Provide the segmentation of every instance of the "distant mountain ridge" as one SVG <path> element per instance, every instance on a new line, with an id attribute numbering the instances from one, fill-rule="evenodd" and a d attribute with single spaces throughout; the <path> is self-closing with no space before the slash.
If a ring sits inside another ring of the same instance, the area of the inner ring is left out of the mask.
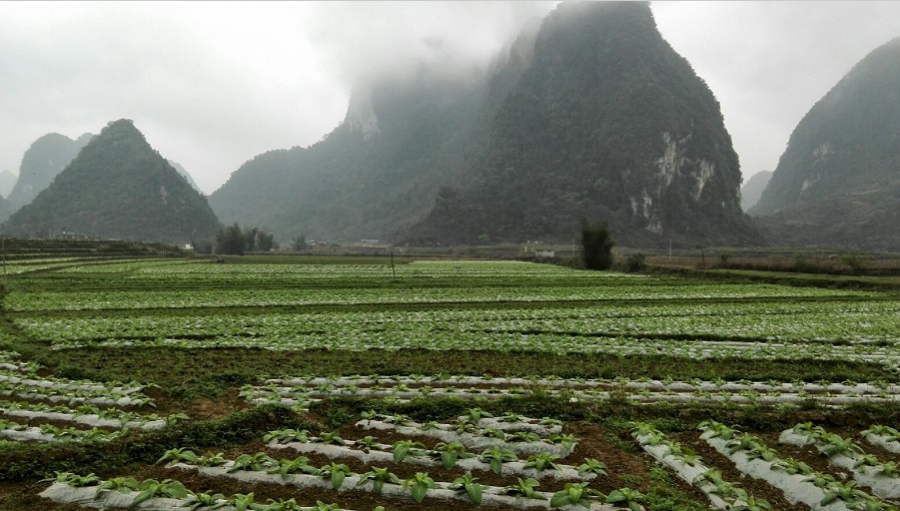
<path id="1" fill-rule="evenodd" d="M 18 179 L 18 175 L 7 169 L 0 171 L 0 195 L 7 198 L 15 185 L 15 184 Z"/>
<path id="2" fill-rule="evenodd" d="M 188 183 L 193 189 L 202 194 L 203 193 L 190 174 L 181 164 L 172 160 L 166 160 Z"/>
<path id="3" fill-rule="evenodd" d="M 757 204 L 750 211 L 773 244 L 786 245 L 809 245 L 875 249 L 900 250 L 899 208 L 900 204 L 900 37 L 875 49 L 854 66 L 830 91 L 813 106 L 796 127 L 769 183 Z"/>
<path id="4" fill-rule="evenodd" d="M 184 243 L 212 236 L 221 226 L 204 197 L 198 192 L 161 156 L 147 142 L 131 121 L 124 119 L 110 123 L 80 151 L 78 155 L 34 200 L 17 211 L 0 227 L 0 232 L 8 235 L 27 236 L 68 233 L 106 238 L 171 243 Z"/>
<path id="5" fill-rule="evenodd" d="M 742 210 L 747 211 L 753 207 L 758 202 L 761 195 L 770 180 L 773 173 L 765 170 L 756 173 L 741 187 L 741 206 Z"/>
<path id="6" fill-rule="evenodd" d="M 24 154 L 17 180 L 8 197 L 11 207 L 15 210 L 27 204 L 36 197 L 38 193 L 47 187 L 60 172 L 76 157 L 78 153 L 94 136 L 87 132 L 75 140 L 57 133 L 50 133 L 37 139 Z"/>

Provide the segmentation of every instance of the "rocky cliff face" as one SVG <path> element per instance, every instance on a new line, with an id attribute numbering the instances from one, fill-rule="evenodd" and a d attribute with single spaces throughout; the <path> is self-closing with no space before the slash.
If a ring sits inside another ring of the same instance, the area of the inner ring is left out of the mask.
<path id="1" fill-rule="evenodd" d="M 740 244 L 756 242 L 756 233 L 739 208 L 740 170 L 718 104 L 707 86 L 658 34 L 648 3 L 587 3 L 561 4 L 544 22 L 537 36 L 530 63 L 497 112 L 489 140 L 469 185 L 443 190 L 430 216 L 411 231 L 411 238 L 432 239 L 450 243 L 471 242 L 483 235 L 500 242 L 533 239 L 571 241 L 580 217 L 606 220 L 618 242 L 634 246 L 661 245 L 673 241 L 684 244 Z"/>

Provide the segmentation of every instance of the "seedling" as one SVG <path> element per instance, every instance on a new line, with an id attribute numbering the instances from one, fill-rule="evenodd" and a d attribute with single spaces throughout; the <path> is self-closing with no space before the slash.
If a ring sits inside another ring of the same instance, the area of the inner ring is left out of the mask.
<path id="1" fill-rule="evenodd" d="M 406 440 L 396 441 L 393 447 L 393 459 L 394 463 L 401 463 L 406 457 L 406 456 L 411 454 L 416 456 L 424 454 L 421 450 L 425 448 L 424 444 L 418 441 Z"/>
<path id="2" fill-rule="evenodd" d="M 383 489 L 384 484 L 401 484 L 402 482 L 397 476 L 386 468 L 373 467 L 371 470 L 359 476 L 358 486 L 369 480 L 373 480 L 373 491 L 377 494 L 381 494 Z"/>
<path id="3" fill-rule="evenodd" d="M 347 475 L 352 474 L 352 472 L 348 465 L 334 462 L 320 468 L 318 471 L 318 475 L 324 478 L 329 479 L 334 489 L 337 490 L 341 487 Z"/>
<path id="4" fill-rule="evenodd" d="M 630 511 L 643 511 L 642 503 L 647 499 L 645 495 L 629 488 L 622 488 L 612 491 L 607 497 L 605 502 L 611 504 L 626 505 Z"/>
<path id="5" fill-rule="evenodd" d="M 233 466 L 228 469 L 228 473 L 232 473 L 239 470 L 260 471 L 278 465 L 278 462 L 263 452 L 259 452 L 253 455 L 243 454 L 237 457 L 233 462 Z"/>
<path id="6" fill-rule="evenodd" d="M 604 497 L 602 493 L 593 489 L 587 488 L 588 482 L 580 483 L 566 483 L 563 490 L 553 494 L 550 500 L 550 508 L 556 508 L 566 506 L 570 506 L 590 508 L 592 500 L 596 500 Z"/>
<path id="7" fill-rule="evenodd" d="M 132 506 L 136 506 L 140 503 L 155 497 L 174 498 L 179 499 L 187 497 L 187 489 L 181 482 L 170 479 L 166 479 L 159 481 L 153 479 L 149 479 L 140 483 L 138 490 L 140 492 L 133 501 Z"/>
<path id="8" fill-rule="evenodd" d="M 477 483 L 477 479 L 472 476 L 471 472 L 466 472 L 463 476 L 455 479 L 448 488 L 457 491 L 457 493 L 465 493 L 473 503 L 477 505 L 481 504 L 482 496 L 482 491 L 486 488 L 482 485 Z"/>
<path id="9" fill-rule="evenodd" d="M 577 467 L 578 474 L 582 476 L 587 473 L 593 473 L 599 475 L 607 475 L 607 465 L 593 458 L 585 458 L 583 463 Z"/>
<path id="10" fill-rule="evenodd" d="M 543 452 L 538 454 L 529 456 L 525 464 L 525 468 L 531 468 L 538 471 L 551 469 L 556 470 L 560 470 L 559 465 L 555 461 L 561 458 L 560 456 L 552 453 Z"/>
<path id="11" fill-rule="evenodd" d="M 449 470 L 455 465 L 458 459 L 463 458 L 463 459 L 475 457 L 475 454 L 469 453 L 464 445 L 458 442 L 447 443 L 441 442 L 434 446 L 435 455 L 439 455 L 444 468 Z"/>
<path id="12" fill-rule="evenodd" d="M 189 463 L 197 462 L 198 456 L 193 452 L 184 448 L 176 448 L 165 451 L 164 455 L 160 459 L 156 461 L 156 464 L 169 460 L 169 462 L 165 466 L 170 467 L 180 462 L 185 461 Z"/>
<path id="13" fill-rule="evenodd" d="M 496 474 L 500 474 L 502 469 L 502 464 L 508 462 L 517 461 L 518 459 L 516 455 L 512 450 L 498 446 L 495 446 L 486 450 L 479 456 L 479 460 L 489 464 L 492 472 Z"/>
<path id="14" fill-rule="evenodd" d="M 403 482 L 403 488 L 410 488 L 412 497 L 417 503 L 421 503 L 424 499 L 429 489 L 433 489 L 437 487 L 434 481 L 427 473 L 417 472 L 414 476 Z"/>
<path id="15" fill-rule="evenodd" d="M 278 467 L 268 472 L 271 474 L 277 473 L 281 476 L 283 480 L 287 480 L 288 475 L 299 473 L 314 475 L 318 473 L 319 470 L 309 464 L 309 458 L 304 456 L 300 456 L 294 459 L 280 459 L 278 462 Z"/>

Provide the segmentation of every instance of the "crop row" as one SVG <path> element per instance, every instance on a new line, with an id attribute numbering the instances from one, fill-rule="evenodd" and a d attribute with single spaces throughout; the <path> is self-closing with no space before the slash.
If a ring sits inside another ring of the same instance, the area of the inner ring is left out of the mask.
<path id="1" fill-rule="evenodd" d="M 44 400 L 56 403 L 63 403 L 71 405 L 90 404 L 127 407 L 132 406 L 155 406 L 154 400 L 139 392 L 129 393 L 111 391 L 107 389 L 94 390 L 90 389 L 66 389 L 49 386 L 38 386 L 21 383 L 14 383 L 10 381 L 0 381 L 0 396 L 29 400 Z"/>
<path id="2" fill-rule="evenodd" d="M 308 431 L 282 430 L 269 432 L 264 438 L 270 450 L 293 450 L 328 461 L 315 463 L 309 456 L 273 457 L 265 452 L 238 455 L 228 460 L 221 453 L 200 455 L 185 449 L 170 449 L 159 461 L 171 469 L 196 471 L 207 477 L 232 479 L 240 484 L 270 483 L 318 490 L 316 498 L 329 492 L 364 492 L 413 502 L 452 500 L 478 505 L 563 510 L 585 509 L 611 511 L 622 505 L 638 511 L 645 497 L 637 491 L 621 488 L 605 494 L 589 486 L 590 480 L 606 473 L 606 465 L 587 457 L 579 467 L 562 465 L 559 454 L 544 450 L 520 460 L 514 452 L 515 442 L 492 445 L 477 453 L 463 444 L 478 440 L 464 432 L 457 435 L 460 442 L 439 442 L 430 449 L 415 439 L 427 436 L 430 426 L 417 424 L 402 416 L 385 416 L 367 412 L 357 426 L 360 432 L 369 427 L 394 427 L 393 438 L 403 438 L 405 429 L 412 429 L 412 435 L 391 445 L 382 444 L 370 435 L 348 441 L 339 437 L 337 431 L 313 436 Z M 267 507 L 252 503 L 253 494 L 238 494 L 228 500 L 222 495 L 194 494 L 174 479 L 144 481 L 123 477 L 102 481 L 92 475 L 82 477 L 66 473 L 58 475 L 56 482 L 40 495 L 61 503 L 76 503 L 97 507 L 123 507 L 143 509 L 200 509 L 204 508 L 276 510 L 319 509 L 338 509 L 338 505 L 321 503 L 309 508 L 285 501 L 270 501 Z M 474 408 L 458 419 L 461 429 L 470 431 L 480 425 L 498 425 L 512 434 L 517 428 L 531 434 L 559 435 L 560 422 L 552 420 L 539 420 L 508 414 L 493 418 L 490 413 Z M 516 483 L 506 486 L 483 485 L 472 474 L 473 470 L 514 477 Z M 435 481 L 427 472 L 401 466 L 435 467 L 453 468 L 458 477 Z M 558 480 L 549 492 L 538 489 L 543 478 Z M 353 460 L 353 465 L 362 469 L 352 469 L 341 460 Z M 163 503 L 159 497 L 171 499 Z"/>
<path id="3" fill-rule="evenodd" d="M 469 409 L 456 426 L 459 431 L 451 433 L 447 424 L 417 424 L 402 416 L 382 416 L 367 412 L 356 427 L 363 429 L 390 429 L 409 439 L 397 441 L 392 446 L 380 443 L 370 435 L 354 440 L 344 440 L 335 432 L 312 436 L 308 431 L 284 430 L 270 432 L 264 439 L 272 449 L 289 449 L 308 454 L 324 455 L 328 459 L 354 459 L 369 467 L 368 471 L 355 473 L 345 464 L 334 461 L 318 467 L 312 466 L 309 457 L 275 459 L 264 452 L 240 455 L 228 461 L 220 455 L 199 456 L 183 449 L 174 449 L 167 452 L 160 461 L 169 461 L 169 466 L 198 470 L 204 475 L 230 477 L 246 482 L 274 482 L 342 491 L 346 488 L 359 488 L 376 493 L 421 501 L 425 498 L 461 498 L 477 504 L 502 504 L 520 507 L 567 508 L 571 505 L 607 509 L 593 504 L 602 494 L 588 488 L 586 480 L 606 474 L 606 466 L 597 460 L 588 459 L 578 468 L 556 463 L 562 456 L 553 450 L 553 444 L 544 446 L 551 449 L 535 452 L 522 462 L 516 455 L 522 443 L 494 438 L 486 443 L 484 439 L 469 433 L 481 423 L 493 421 L 490 414 L 479 409 Z M 466 470 L 466 474 L 452 482 L 436 482 L 424 471 L 404 480 L 384 468 L 369 465 L 373 463 L 440 466 Z M 471 474 L 472 469 L 519 476 L 518 484 L 506 487 L 492 487 L 479 484 Z M 511 431 L 517 428 L 536 430 L 559 430 L 558 423 L 541 425 L 538 421 L 519 417 L 519 420 L 502 423 Z M 550 493 L 537 491 L 538 479 L 545 478 L 583 480 L 576 483 L 566 483 L 561 491 Z M 620 502 L 627 493 L 633 498 L 634 508 L 639 508 L 637 493 L 624 489 L 606 497 L 608 503 Z M 443 440 L 430 449 L 414 438 L 435 436 Z M 479 454 L 469 451 L 470 446 L 484 450 Z M 436 430 L 451 436 L 433 435 Z M 535 451 L 533 447 L 523 451 Z"/>
<path id="4" fill-rule="evenodd" d="M 100 341 L 61 341 L 53 344 L 52 349 L 68 349 L 90 347 L 159 347 L 197 349 L 220 348 L 254 348 L 281 351 L 323 350 L 361 352 L 375 349 L 390 351 L 413 349 L 440 351 L 446 350 L 549 353 L 557 355 L 574 354 L 605 354 L 619 356 L 661 356 L 699 360 L 746 359 L 790 361 L 811 360 L 857 362 L 882 365 L 888 370 L 900 372 L 900 354 L 894 345 L 869 344 L 835 345 L 824 343 L 782 342 L 738 342 L 620 337 L 509 333 L 467 333 L 422 331 L 397 335 L 381 332 L 358 332 L 351 336 L 346 332 L 251 336 L 221 336 L 210 339 L 190 339 L 166 337 L 136 340 L 112 338 Z"/>
<path id="5" fill-rule="evenodd" d="M 776 451 L 753 435 L 740 432 L 736 429 L 714 421 L 708 421 L 700 425 L 700 429 L 704 431 L 701 438 L 717 451 L 731 459 L 740 470 L 750 476 L 762 479 L 784 492 L 787 499 L 792 502 L 801 502 L 815 509 L 823 508 L 839 510 L 878 510 L 897 509 L 880 499 L 858 488 L 856 480 L 841 482 L 830 474 L 814 470 L 809 465 L 791 458 L 781 458 Z"/>
<path id="6" fill-rule="evenodd" d="M 26 374 L 31 374 L 37 371 L 39 366 L 33 362 L 20 360 L 20 354 L 12 351 L 4 351 L 0 350 L 0 372 L 7 374 L 13 373 Z M 4 340 L 9 334 L 0 334 L 0 339 Z"/>
<path id="7" fill-rule="evenodd" d="M 542 492 L 535 489 L 536 485 L 522 481 L 522 486 L 497 487 L 479 484 L 469 472 L 451 482 L 434 481 L 426 472 L 418 472 L 412 477 L 402 480 L 383 467 L 375 467 L 364 473 L 354 473 L 347 465 L 335 462 L 317 468 L 309 465 L 306 457 L 276 460 L 262 453 L 241 455 L 234 460 L 228 460 L 221 466 L 197 466 L 185 463 L 176 463 L 172 467 L 198 470 L 201 474 L 212 477 L 229 477 L 248 483 L 268 482 L 338 491 L 361 490 L 392 497 L 410 499 L 421 502 L 425 499 L 466 500 L 478 505 L 504 505 L 522 508 L 543 508 L 612 510 L 614 506 L 602 505 L 603 500 L 608 504 L 630 500 L 639 506 L 638 502 L 643 496 L 634 492 L 627 498 L 622 490 L 608 496 L 587 487 L 587 483 L 566 483 L 564 489 L 555 493 Z"/>
<path id="8" fill-rule="evenodd" d="M 542 332 L 563 335 L 632 335 L 673 336 L 689 334 L 693 337 L 746 340 L 817 340 L 837 343 L 860 342 L 896 342 L 900 304 L 885 302 L 870 302 L 686 304 L 653 306 L 617 305 L 596 309 L 558 307 L 535 309 L 445 309 L 422 311 L 390 311 L 205 315 L 57 318 L 17 318 L 15 324 L 33 338 L 58 343 L 62 341 L 100 341 L 108 339 L 153 339 L 162 338 L 247 336 L 264 342 L 269 339 L 307 336 L 312 332 L 335 335 L 353 336 L 376 332 L 383 336 L 466 335 Z M 278 300 L 270 300 L 269 292 L 259 292 L 261 296 L 253 301 L 253 305 L 278 304 Z M 184 304 L 171 295 L 166 303 L 176 307 Z M 217 295 L 218 305 L 227 304 L 227 299 Z"/>
<path id="9" fill-rule="evenodd" d="M 873 493 L 882 498 L 893 499 L 900 497 L 900 466 L 895 462 L 882 463 L 875 455 L 866 453 L 862 446 L 851 438 L 843 438 L 835 434 L 826 432 L 823 428 L 806 423 L 797 425 L 793 428 L 782 433 L 779 443 L 803 446 L 812 445 L 822 454 L 829 458 L 829 462 L 836 466 L 850 471 L 854 476 L 855 480 L 864 485 L 872 488 Z"/>
<path id="10" fill-rule="evenodd" d="M 78 442 L 109 441 L 114 440 L 128 433 L 128 430 L 107 431 L 95 427 L 89 430 L 71 427 L 63 428 L 50 424 L 43 424 L 31 427 L 8 420 L 0 419 L 0 436 L 11 440 L 46 442 Z"/>
<path id="11" fill-rule="evenodd" d="M 813 402 L 826 406 L 839 407 L 862 403 L 885 404 L 900 402 L 900 394 L 884 392 L 870 394 L 826 392 L 822 393 L 770 391 L 762 392 L 750 389 L 737 391 L 731 390 L 710 390 L 696 389 L 678 392 L 670 390 L 655 393 L 647 388 L 638 391 L 614 391 L 594 389 L 582 390 L 535 389 L 522 387 L 496 388 L 472 387 L 468 388 L 423 386 L 415 389 L 382 388 L 378 389 L 371 387 L 362 388 L 344 387 L 332 390 L 319 389 L 255 387 L 251 386 L 242 390 L 241 394 L 252 404 L 260 405 L 273 403 L 302 408 L 312 402 L 335 395 L 387 399 L 393 402 L 404 402 L 418 398 L 439 397 L 495 399 L 504 397 L 533 395 L 537 393 L 556 399 L 567 398 L 570 402 L 589 401 L 623 400 L 632 404 L 667 402 L 701 404 L 717 403 L 754 405 L 765 404 L 781 406 L 787 408 Z"/>
<path id="12" fill-rule="evenodd" d="M 453 286 L 471 283 L 480 286 L 495 284 L 501 286 L 525 282 L 531 285 L 579 286 L 600 284 L 604 286 L 629 285 L 639 282 L 658 283 L 679 283 L 683 279 L 639 275 L 592 272 L 577 272 L 553 266 L 510 262 L 475 263 L 450 266 L 434 263 L 416 262 L 391 268 L 385 264 L 355 265 L 300 264 L 296 265 L 277 264 L 225 265 L 212 264 L 208 261 L 172 261 L 163 262 L 144 262 L 73 266 L 54 273 L 52 280 L 38 279 L 16 282 L 15 289 L 22 291 L 52 288 L 61 291 L 72 291 L 82 288 L 76 284 L 93 286 L 97 283 L 85 275 L 103 274 L 102 285 L 111 289 L 141 289 L 218 288 L 245 289 L 249 287 L 357 287 L 361 288 L 382 287 L 400 279 L 407 283 L 422 284 L 427 287 L 439 282 Z"/>
<path id="13" fill-rule="evenodd" d="M 343 511 L 335 504 L 327 504 L 319 501 L 313 506 L 301 506 L 293 499 L 275 501 L 271 499 L 265 504 L 256 502 L 254 493 L 238 494 L 226 499 L 225 495 L 206 492 L 196 493 L 187 489 L 180 481 L 166 479 L 161 481 L 150 479 L 140 481 L 126 476 L 103 481 L 93 474 L 82 476 L 68 472 L 58 473 L 53 484 L 42 492 L 40 496 L 60 504 L 74 504 L 104 509 L 114 508 L 131 509 L 141 509 L 151 511 L 193 511 L 199 509 L 216 509 L 223 511 Z"/>
<path id="14" fill-rule="evenodd" d="M 466 445 L 460 442 L 440 442 L 432 449 L 427 449 L 421 442 L 405 440 L 396 442 L 392 445 L 379 443 L 376 437 L 369 435 L 357 440 L 345 440 L 333 434 L 325 434 L 319 437 L 312 437 L 308 431 L 280 430 L 271 432 L 265 437 L 269 439 L 269 447 L 276 449 L 290 449 L 302 453 L 316 453 L 338 458 L 352 458 L 367 464 L 378 463 L 408 463 L 432 467 L 441 465 L 446 469 L 459 467 L 465 470 L 500 473 L 511 473 L 537 479 L 547 476 L 558 480 L 589 479 L 606 474 L 606 465 L 597 460 L 587 459 L 577 467 L 560 463 L 561 455 L 547 451 L 530 455 L 522 461 L 511 448 L 496 446 L 483 450 L 480 454 L 470 451 Z"/>
<path id="15" fill-rule="evenodd" d="M 700 299 L 704 300 L 745 299 L 760 300 L 768 298 L 801 297 L 853 297 L 872 296 L 871 293 L 764 285 L 728 284 L 687 286 L 683 285 L 638 284 L 626 286 L 546 286 L 512 287 L 506 286 L 467 288 L 414 287 L 406 288 L 328 288 L 217 290 L 101 291 L 80 292 L 12 291 L 4 299 L 6 311 L 31 311 L 169 308 L 176 309 L 207 307 L 331 305 L 458 303 L 475 302 L 529 302 L 673 300 Z"/>
<path id="16" fill-rule="evenodd" d="M 158 429 L 186 418 L 185 414 L 178 414 L 162 417 L 156 414 L 147 415 L 115 408 L 100 408 L 95 405 L 81 405 L 74 409 L 60 405 L 52 405 L 36 402 L 0 400 L 0 413 L 12 417 L 19 417 L 31 420 L 42 419 L 57 421 L 79 423 L 94 427 L 142 429 L 149 430 Z"/>
<path id="17" fill-rule="evenodd" d="M 786 499 L 793 503 L 801 502 L 815 509 L 866 510 L 874 511 L 896 509 L 889 504 L 900 495 L 900 471 L 896 462 L 881 463 L 875 456 L 865 453 L 861 445 L 849 438 L 842 438 L 810 423 L 800 424 L 782 433 L 779 442 L 794 445 L 812 445 L 835 466 L 850 471 L 855 479 L 842 483 L 830 474 L 818 472 L 802 462 L 790 458 L 782 459 L 775 450 L 765 445 L 759 438 L 715 421 L 707 421 L 699 425 L 702 432 L 701 439 L 734 462 L 739 470 L 753 477 L 763 479 L 784 492 Z M 650 424 L 636 423 L 633 430 L 633 436 L 648 454 L 705 493 L 713 506 L 719 509 L 770 509 L 768 502 L 755 499 L 740 488 L 738 483 L 725 481 L 717 468 L 708 468 L 696 453 L 669 438 Z M 869 441 L 894 452 L 900 452 L 900 434 L 892 427 L 876 425 L 860 434 Z M 872 489 L 875 497 L 857 488 L 857 483 Z"/>
<path id="18" fill-rule="evenodd" d="M 745 509 L 755 506 L 759 509 L 769 509 L 769 503 L 763 499 L 758 500 L 739 487 L 737 483 L 724 480 L 720 471 L 708 468 L 693 451 L 668 438 L 660 431 L 651 425 L 644 423 L 636 423 L 633 428 L 632 435 L 645 451 L 660 463 L 672 470 L 683 480 L 695 486 L 705 494 L 715 508 L 724 510 Z"/>
<path id="19" fill-rule="evenodd" d="M 5 371 L 0 368 L 0 385 L 7 384 L 24 388 L 35 388 L 48 389 L 56 391 L 74 391 L 98 394 L 107 394 L 121 396 L 131 395 L 138 396 L 145 386 L 134 382 L 125 384 L 119 382 L 107 383 L 98 383 L 90 381 L 81 381 L 62 378 L 48 377 L 40 378 L 24 377 L 17 371 Z"/>
<path id="20" fill-rule="evenodd" d="M 0 395 L 9 398 L 0 400 L 0 415 L 10 418 L 25 419 L 29 424 L 20 424 L 8 419 L 0 419 L 0 436 L 11 439 L 54 442 L 63 441 L 86 441 L 115 438 L 128 429 L 152 430 L 160 428 L 186 418 L 185 414 L 176 414 L 166 417 L 121 409 L 127 407 L 154 406 L 154 400 L 143 394 L 144 386 L 134 383 L 109 382 L 101 383 L 85 380 L 73 380 L 61 378 L 38 378 L 33 375 L 34 366 L 24 366 L 27 372 L 19 371 L 7 367 L 0 370 Z M 21 363 L 17 354 L 12 352 L 0 352 L 5 363 L 11 366 Z M 70 423 L 80 426 L 62 428 L 55 426 L 57 422 Z M 122 430 L 112 433 L 106 429 Z M 86 426 L 93 429 L 78 429 Z"/>
<path id="21" fill-rule="evenodd" d="M 684 392 L 701 390 L 708 391 L 728 390 L 736 392 L 750 390 L 761 392 L 794 392 L 848 394 L 879 394 L 885 392 L 893 394 L 900 393 L 900 384 L 878 381 L 866 383 L 847 381 L 838 383 L 828 382 L 806 382 L 798 380 L 790 382 L 741 380 L 737 381 L 692 379 L 688 381 L 680 381 L 672 379 L 653 379 L 646 377 L 635 379 L 620 377 L 611 379 L 544 377 L 540 376 L 508 378 L 504 377 L 443 374 L 439 375 L 382 375 L 310 376 L 265 380 L 264 385 L 340 392 L 343 387 L 367 388 L 372 390 L 395 389 L 401 390 L 418 389 L 428 386 L 458 386 L 467 385 L 483 387 L 533 387 L 571 389 L 599 388 L 616 391 L 627 390 L 643 390 Z"/>

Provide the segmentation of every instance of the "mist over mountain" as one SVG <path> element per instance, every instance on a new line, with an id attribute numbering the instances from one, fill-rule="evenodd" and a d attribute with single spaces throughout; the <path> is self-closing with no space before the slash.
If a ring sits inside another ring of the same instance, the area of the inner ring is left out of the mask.
<path id="1" fill-rule="evenodd" d="M 177 162 L 170 160 L 166 160 L 188 183 L 193 189 L 202 194 L 203 193 L 190 174 L 182 165 Z"/>
<path id="2" fill-rule="evenodd" d="M 7 219 L 13 213 L 13 209 L 11 204 L 7 198 L 0 197 L 0 221 Z"/>
<path id="3" fill-rule="evenodd" d="M 635 246 L 660 246 L 672 240 L 682 244 L 747 244 L 759 239 L 738 205 L 740 178 L 738 161 L 713 94 L 687 63 L 660 37 L 648 3 L 585 3 L 561 4 L 542 24 L 534 48 L 532 61 L 497 113 L 488 145 L 466 185 L 442 191 L 430 216 L 410 234 L 449 243 L 472 243 L 484 235 L 495 241 L 537 240 L 570 241 L 578 231 L 578 218 L 606 220 L 619 243 Z"/>
<path id="4" fill-rule="evenodd" d="M 648 3 L 586 3 L 562 4 L 538 26 L 528 30 L 480 76 L 475 72 L 458 78 L 423 66 L 417 72 L 361 87 L 353 96 L 344 123 L 313 147 L 268 152 L 244 164 L 209 200 L 223 222 L 263 226 L 283 239 L 302 234 L 308 238 L 344 241 L 368 238 L 430 243 L 472 243 L 487 236 L 494 241 L 572 241 L 581 218 L 607 221 L 620 244 L 643 246 L 675 243 L 731 245 L 758 242 L 758 236 L 739 206 L 740 170 L 715 97 L 689 66 L 658 34 Z"/>
<path id="5" fill-rule="evenodd" d="M 4 171 L 0 171 L 0 196 L 8 197 L 15 184 L 18 179 L 18 175 L 7 169 L 2 170 Z"/>
<path id="6" fill-rule="evenodd" d="M 464 168 L 468 155 L 480 145 L 478 121 L 485 91 L 482 83 L 469 77 L 455 77 L 423 68 L 413 76 L 398 80 L 387 79 L 356 89 L 344 121 L 321 141 L 307 148 L 271 151 L 255 157 L 233 173 L 228 182 L 210 196 L 210 204 L 223 222 L 261 226 L 283 240 L 302 235 L 308 239 L 355 240 L 362 238 L 384 239 L 400 226 L 408 224 L 425 213 L 431 205 L 437 187 L 452 180 Z"/>
<path id="7" fill-rule="evenodd" d="M 204 197 L 190 186 L 186 180 L 161 156 L 151 147 L 129 119 L 110 123 L 80 151 L 78 155 L 34 200 L 17 211 L 0 227 L 0 232 L 7 235 L 26 236 L 68 233 L 106 238 L 173 243 L 184 243 L 211 236 L 221 226 Z"/>
<path id="8" fill-rule="evenodd" d="M 747 211 L 757 203 L 762 193 L 772 176 L 773 172 L 764 170 L 756 173 L 741 187 L 741 207 L 743 211 Z"/>
<path id="9" fill-rule="evenodd" d="M 27 204 L 37 196 L 39 192 L 46 188 L 53 180 L 75 157 L 78 153 L 91 139 L 94 135 L 87 133 L 74 140 L 57 133 L 50 133 L 37 139 L 24 154 L 16 183 L 7 197 L 13 210 L 17 209 Z"/>
<path id="10" fill-rule="evenodd" d="M 771 243 L 786 245 L 818 245 L 876 249 L 900 249 L 900 231 L 897 227 L 900 216 L 900 64 L 900 37 L 874 50 L 853 67 L 804 117 L 796 127 L 769 183 L 757 204 L 749 212 L 762 217 L 758 221 Z"/>

